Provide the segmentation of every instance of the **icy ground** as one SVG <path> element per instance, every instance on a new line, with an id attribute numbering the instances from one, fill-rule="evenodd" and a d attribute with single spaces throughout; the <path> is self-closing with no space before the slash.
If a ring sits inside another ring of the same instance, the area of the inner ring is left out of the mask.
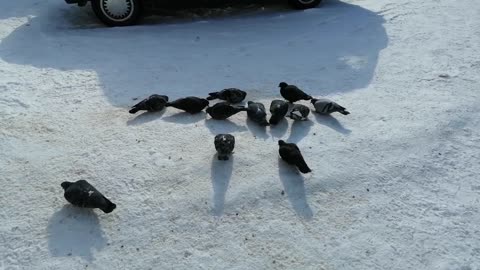
<path id="1" fill-rule="evenodd" d="M 445 269 L 480 270 L 480 111 L 480 6 L 477 1 L 351 0 L 326 0 L 321 8 L 296 12 L 277 6 L 255 7 L 215 16 L 188 16 L 149 18 L 143 25 L 125 28 L 104 28 L 87 9 L 67 5 L 61 0 L 1 0 L 0 5 L 0 269 Z M 185 115 L 173 109 L 157 114 L 128 115 L 129 106 L 150 93 L 168 94 L 172 99 L 188 95 L 204 96 L 210 91 L 235 86 L 249 91 L 248 99 L 267 103 L 279 96 L 277 85 L 281 80 L 296 84 L 316 96 L 326 95 L 348 108 L 352 115 L 325 117 L 311 115 L 309 123 L 286 123 L 263 131 L 239 114 L 228 121 L 212 121 L 205 114 Z M 119 206 L 112 214 L 73 208 L 65 203 L 60 182 L 87 179 Z M 278 160 L 278 138 L 298 143 L 313 173 L 305 178 Z M 214 159 L 213 136 L 224 131 L 236 135 L 237 145 L 233 160 L 221 163 Z"/>

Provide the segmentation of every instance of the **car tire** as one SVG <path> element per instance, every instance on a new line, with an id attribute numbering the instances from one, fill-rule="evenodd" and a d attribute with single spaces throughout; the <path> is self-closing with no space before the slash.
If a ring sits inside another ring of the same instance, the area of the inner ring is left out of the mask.
<path id="1" fill-rule="evenodd" d="M 92 9 L 98 18 L 105 24 L 112 27 L 117 26 L 127 26 L 136 24 L 142 15 L 143 9 L 141 0 L 91 0 Z"/>
<path id="2" fill-rule="evenodd" d="M 306 9 L 313 8 L 319 5 L 322 1 L 323 0 L 289 0 L 289 4 L 296 9 Z"/>

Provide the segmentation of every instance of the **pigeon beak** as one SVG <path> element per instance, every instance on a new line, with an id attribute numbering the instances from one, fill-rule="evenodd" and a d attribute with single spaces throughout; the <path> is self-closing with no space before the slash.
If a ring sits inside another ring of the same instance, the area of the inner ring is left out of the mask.
<path id="1" fill-rule="evenodd" d="M 73 183 L 69 182 L 62 182 L 61 185 L 64 190 L 65 190 Z"/>

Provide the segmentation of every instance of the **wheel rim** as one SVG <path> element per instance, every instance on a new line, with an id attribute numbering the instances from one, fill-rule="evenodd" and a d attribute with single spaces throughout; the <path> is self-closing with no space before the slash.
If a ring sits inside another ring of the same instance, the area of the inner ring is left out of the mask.
<path id="1" fill-rule="evenodd" d="M 126 21 L 132 17 L 135 10 L 134 4 L 132 3 L 136 0 L 101 0 L 100 6 L 103 13 L 108 18 L 113 21 L 120 22 Z"/>
<path id="2" fill-rule="evenodd" d="M 316 1 L 314 0 L 296 0 L 300 3 L 306 5 L 310 4 Z"/>

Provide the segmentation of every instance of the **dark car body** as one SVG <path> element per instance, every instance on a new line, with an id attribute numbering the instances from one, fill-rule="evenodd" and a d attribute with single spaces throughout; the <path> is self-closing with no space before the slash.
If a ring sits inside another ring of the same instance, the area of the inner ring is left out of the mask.
<path id="1" fill-rule="evenodd" d="M 166 9 L 176 8 L 219 7 L 223 5 L 238 4 L 248 4 L 266 0 L 65 0 L 66 3 L 71 4 L 77 4 L 80 6 L 84 6 L 90 1 L 93 10 L 99 19 L 107 25 L 112 26 L 125 26 L 135 24 L 141 16 L 153 14 Z M 317 6 L 322 0 L 284 0 L 291 4 L 295 9 L 305 9 Z"/>

